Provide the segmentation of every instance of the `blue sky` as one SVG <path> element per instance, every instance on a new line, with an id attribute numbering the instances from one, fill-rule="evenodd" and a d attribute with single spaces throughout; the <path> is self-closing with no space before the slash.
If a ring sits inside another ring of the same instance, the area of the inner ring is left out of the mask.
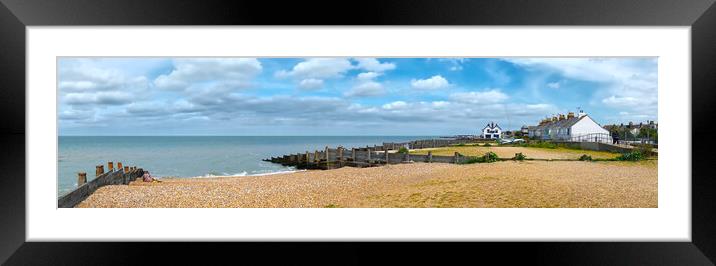
<path id="1" fill-rule="evenodd" d="M 534 125 L 544 117 L 577 110 L 579 106 L 600 124 L 639 122 L 657 120 L 657 58 L 60 58 L 59 63 L 59 135 L 434 135 L 479 134 L 484 125 L 493 121 L 506 129 L 516 129 L 524 125 Z"/>

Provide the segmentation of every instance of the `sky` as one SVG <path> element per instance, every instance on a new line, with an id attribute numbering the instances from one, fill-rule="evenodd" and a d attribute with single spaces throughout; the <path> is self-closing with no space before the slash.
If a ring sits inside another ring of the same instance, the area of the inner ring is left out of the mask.
<path id="1" fill-rule="evenodd" d="M 58 62 L 58 114 L 60 135 L 100 135 L 119 136 L 138 135 L 305 136 L 341 135 L 346 136 L 392 135 L 414 136 L 472 134 L 478 135 L 487 123 L 494 122 L 505 130 L 519 129 L 523 125 L 536 125 L 542 118 L 562 113 L 575 112 L 580 108 L 602 125 L 618 123 L 657 121 L 657 58 L 238 58 L 60 58 Z"/>

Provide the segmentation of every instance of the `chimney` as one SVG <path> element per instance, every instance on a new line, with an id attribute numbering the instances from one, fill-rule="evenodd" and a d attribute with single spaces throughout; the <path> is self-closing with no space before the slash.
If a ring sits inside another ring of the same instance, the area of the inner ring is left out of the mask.
<path id="1" fill-rule="evenodd" d="M 580 110 L 578 114 L 578 118 L 580 118 L 586 115 L 587 114 L 583 112 L 585 111 Z"/>
<path id="2" fill-rule="evenodd" d="M 575 116 L 576 115 L 572 112 L 569 112 L 567 115 L 567 119 L 574 118 Z"/>
<path id="3" fill-rule="evenodd" d="M 559 120 L 565 120 L 565 115 L 563 114 L 559 114 Z"/>

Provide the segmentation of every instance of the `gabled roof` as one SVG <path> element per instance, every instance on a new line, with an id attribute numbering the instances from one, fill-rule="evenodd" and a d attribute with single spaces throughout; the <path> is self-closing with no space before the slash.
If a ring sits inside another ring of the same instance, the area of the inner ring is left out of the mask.
<path id="1" fill-rule="evenodd" d="M 569 128 L 589 115 L 585 115 L 581 117 L 574 117 L 566 119 L 555 121 L 550 122 L 543 125 L 539 125 L 534 128 L 536 130 L 552 129 Z"/>
<path id="2" fill-rule="evenodd" d="M 487 124 L 483 129 L 484 132 L 484 129 L 488 128 L 492 129 L 497 128 L 501 130 L 502 130 L 500 126 L 493 122 L 491 122 Z"/>

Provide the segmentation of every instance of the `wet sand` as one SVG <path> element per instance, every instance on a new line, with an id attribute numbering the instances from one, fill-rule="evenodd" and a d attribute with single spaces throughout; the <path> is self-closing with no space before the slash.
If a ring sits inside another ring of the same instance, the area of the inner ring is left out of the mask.
<path id="1" fill-rule="evenodd" d="M 354 168 L 348 167 L 332 170 L 315 170 L 273 175 L 208 178 L 175 178 L 165 179 L 160 183 L 133 182 L 128 185 L 114 185 L 101 188 L 76 207 L 133 207 L 156 208 L 252 207 L 313 208 L 336 207 L 543 207 L 645 207 L 652 208 L 657 207 L 657 160 L 641 162 L 593 162 L 563 161 L 555 162 L 533 161 L 516 162 L 512 161 L 469 165 L 414 163 L 368 168 Z"/>

